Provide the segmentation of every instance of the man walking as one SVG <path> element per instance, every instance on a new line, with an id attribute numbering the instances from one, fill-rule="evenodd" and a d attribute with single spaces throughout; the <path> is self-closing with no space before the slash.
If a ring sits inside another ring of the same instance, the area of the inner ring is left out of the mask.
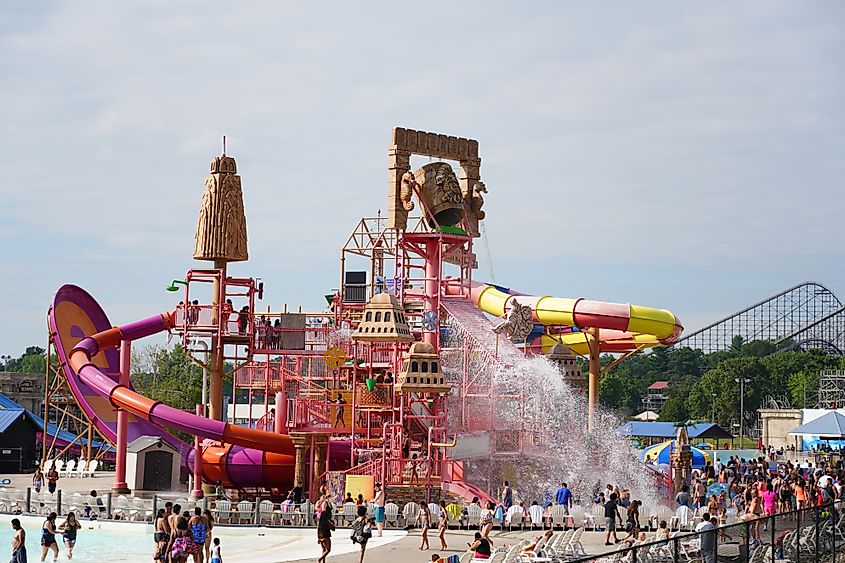
<path id="1" fill-rule="evenodd" d="M 555 498 L 556 504 L 564 507 L 564 514 L 568 515 L 572 502 L 572 495 L 570 490 L 569 490 L 566 482 L 562 482 L 560 488 L 556 492 Z"/>
<path id="2" fill-rule="evenodd" d="M 11 525 L 13 529 L 12 546 L 12 555 L 10 563 L 27 563 L 27 556 L 25 544 L 26 534 L 25 530 L 21 526 L 20 520 L 14 517 L 11 521 Z"/>
<path id="3" fill-rule="evenodd" d="M 622 521 L 617 502 L 617 495 L 615 492 L 610 494 L 610 499 L 604 504 L 606 527 L 607 532 L 605 545 L 613 545 L 613 543 L 620 543 L 616 533 L 616 526 L 617 522 L 621 527 Z M 610 540 L 612 534 L 614 541 L 612 544 Z"/>

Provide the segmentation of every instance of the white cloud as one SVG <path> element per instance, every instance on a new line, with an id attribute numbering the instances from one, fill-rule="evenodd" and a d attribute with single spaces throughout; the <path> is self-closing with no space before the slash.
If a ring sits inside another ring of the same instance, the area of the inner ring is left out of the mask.
<path id="1" fill-rule="evenodd" d="M 841 109 L 845 11 L 839 2 L 819 3 L 812 12 L 789 2 L 699 5 L 560 3 L 428 3 L 424 11 L 384 2 L 316 4 L 259 2 L 235 8 L 229 3 L 97 3 L 1 8 L 0 14 L 0 133 L 3 137 L 0 232 L 10 246 L 17 276 L 45 278 L 40 285 L 0 296 L 0 304 L 20 321 L 30 312 L 38 325 L 54 284 L 75 280 L 105 289 L 104 306 L 119 323 L 168 306 L 160 284 L 189 267 L 195 216 L 208 161 L 226 133 L 244 179 L 252 261 L 238 271 L 264 277 L 272 301 L 320 306 L 322 289 L 337 286 L 337 251 L 358 218 L 384 208 L 386 147 L 391 126 L 399 125 L 474 137 L 480 139 L 484 178 L 489 188 L 487 228 L 498 280 L 545 293 L 571 294 L 671 307 L 683 318 L 712 319 L 803 278 L 827 276 L 834 289 L 842 276 L 842 252 L 835 229 L 840 220 L 845 120 Z M 42 335 L 20 322 L 21 331 L 5 334 L 6 353 L 15 353 Z"/>

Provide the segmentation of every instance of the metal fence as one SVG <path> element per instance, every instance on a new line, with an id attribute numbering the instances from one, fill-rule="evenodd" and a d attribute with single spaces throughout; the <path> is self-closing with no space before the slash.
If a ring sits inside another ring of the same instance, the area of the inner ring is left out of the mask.
<path id="1" fill-rule="evenodd" d="M 842 506 L 839 502 L 826 505 L 772 515 L 735 523 L 721 525 L 709 532 L 673 531 L 668 540 L 654 540 L 655 532 L 643 530 L 649 537 L 619 551 L 603 555 L 586 555 L 573 552 L 566 560 L 577 563 L 595 561 L 635 563 L 658 563 L 700 561 L 706 562 L 729 561 L 758 563 L 809 562 L 834 561 L 845 555 L 845 520 L 842 516 Z M 687 522 L 678 522 L 673 518 L 672 527 L 694 529 L 701 519 L 697 517 Z M 702 550 L 702 544 L 715 546 L 709 553 Z M 710 538 L 702 540 L 703 534 L 711 534 Z M 619 537 L 625 537 L 625 532 L 619 532 Z"/>

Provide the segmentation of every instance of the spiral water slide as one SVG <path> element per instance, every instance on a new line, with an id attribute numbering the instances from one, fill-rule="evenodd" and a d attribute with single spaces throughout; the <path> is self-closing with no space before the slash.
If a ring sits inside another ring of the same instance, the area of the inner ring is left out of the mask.
<path id="1" fill-rule="evenodd" d="M 577 354 L 584 355 L 589 353 L 588 335 L 581 330 L 599 328 L 600 352 L 623 352 L 656 346 L 673 344 L 679 337 L 684 327 L 671 311 L 634 305 L 568 298 L 523 295 L 508 289 L 481 283 L 473 282 L 470 291 L 471 299 L 480 310 L 497 317 L 506 316 L 514 302 L 531 307 L 533 321 L 545 326 L 568 327 L 566 331 L 554 336 L 544 335 L 539 337 L 543 352 L 547 352 L 556 342 L 558 337 Z M 536 340 L 528 344 L 537 344 Z"/>
<path id="2" fill-rule="evenodd" d="M 140 436 L 156 436 L 174 446 L 182 455 L 183 463 L 191 470 L 193 465 L 194 448 L 164 431 L 164 427 L 204 438 L 202 471 L 204 480 L 213 483 L 219 481 L 232 487 L 290 486 L 293 480 L 294 448 L 289 435 L 260 431 L 210 419 L 177 409 L 138 394 L 132 386 L 119 384 L 119 347 L 122 340 L 133 341 L 168 329 L 173 326 L 175 312 L 165 313 L 122 326 L 112 327 L 105 313 L 91 295 L 75 285 L 64 285 L 56 293 L 48 315 L 51 333 L 66 377 L 76 400 L 89 419 L 110 442 L 117 443 L 117 408 L 129 413 L 128 444 Z"/>

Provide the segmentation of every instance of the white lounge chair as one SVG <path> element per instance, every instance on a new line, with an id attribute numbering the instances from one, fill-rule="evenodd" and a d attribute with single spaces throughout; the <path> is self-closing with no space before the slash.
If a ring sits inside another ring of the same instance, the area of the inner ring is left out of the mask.
<path id="1" fill-rule="evenodd" d="M 269 500 L 262 500 L 259 504 L 258 508 L 259 516 L 259 525 L 266 521 L 269 525 L 273 525 L 275 521 L 275 514 L 273 502 Z"/>
<path id="2" fill-rule="evenodd" d="M 80 459 L 77 464 L 74 472 L 69 472 L 69 476 L 75 476 L 80 478 L 84 477 L 86 472 L 87 468 L 93 461 L 87 461 L 84 459 Z"/>
<path id="3" fill-rule="evenodd" d="M 231 523 L 231 505 L 230 501 L 226 500 L 217 500 L 213 509 L 212 508 L 212 513 L 214 517 L 217 522 L 222 522 L 225 520 L 226 523 Z"/>
<path id="4" fill-rule="evenodd" d="M 342 511 L 341 515 L 343 520 L 345 524 L 350 525 L 354 521 L 357 516 L 357 508 L 356 504 L 351 502 L 347 502 L 342 505 Z"/>
<path id="5" fill-rule="evenodd" d="M 509 508 L 508 509 L 505 516 L 505 521 L 511 531 L 515 525 L 522 529 L 524 528 L 524 509 L 520 506 L 516 505 Z"/>
<path id="6" fill-rule="evenodd" d="M 119 495 L 114 501 L 112 508 L 113 515 L 116 520 L 119 515 L 123 519 L 129 519 L 131 515 L 131 507 L 129 501 L 125 495 Z"/>
<path id="7" fill-rule="evenodd" d="M 387 503 L 385 506 L 385 523 L 394 527 L 398 527 L 399 523 L 399 507 L 394 503 Z"/>
<path id="8" fill-rule="evenodd" d="M 99 465 L 99 461 L 95 459 L 89 462 L 86 472 L 88 477 L 94 478 Z"/>
<path id="9" fill-rule="evenodd" d="M 131 518 L 137 520 L 146 521 L 151 512 L 147 508 L 146 502 L 141 498 L 137 497 L 133 497 L 132 502 L 132 509 L 130 513 Z"/>
<path id="10" fill-rule="evenodd" d="M 403 517 L 405 526 L 411 526 L 416 527 L 419 515 L 419 505 L 414 502 L 409 502 L 403 507 L 402 512 Z"/>
<path id="11" fill-rule="evenodd" d="M 59 475 L 61 478 L 61 476 L 65 476 L 66 474 L 64 470 L 65 463 L 64 461 L 60 459 L 56 459 L 53 467 Z"/>
<path id="12" fill-rule="evenodd" d="M 237 507 L 238 515 L 238 523 L 253 523 L 253 504 L 251 501 L 243 500 L 238 503 Z"/>
<path id="13" fill-rule="evenodd" d="M 532 531 L 538 524 L 540 528 L 544 529 L 545 524 L 544 511 L 543 507 L 539 505 L 533 505 L 529 507 L 528 511 L 530 518 Z"/>

